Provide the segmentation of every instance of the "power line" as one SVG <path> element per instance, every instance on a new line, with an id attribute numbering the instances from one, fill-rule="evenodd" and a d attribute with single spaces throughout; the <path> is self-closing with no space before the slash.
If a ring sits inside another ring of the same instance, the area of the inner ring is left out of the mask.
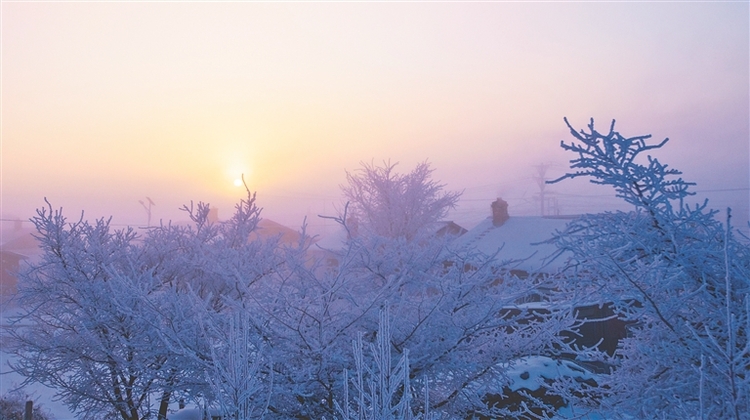
<path id="1" fill-rule="evenodd" d="M 740 188 L 735 188 L 721 189 L 701 190 L 697 190 L 693 192 L 722 192 L 743 191 L 750 191 L 750 187 L 742 187 Z"/>

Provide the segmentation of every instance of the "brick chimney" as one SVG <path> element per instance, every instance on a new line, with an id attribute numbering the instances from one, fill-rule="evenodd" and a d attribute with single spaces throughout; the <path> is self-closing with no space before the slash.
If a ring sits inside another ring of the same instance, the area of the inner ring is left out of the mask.
<path id="1" fill-rule="evenodd" d="M 492 216 L 492 221 L 494 226 L 500 226 L 504 224 L 509 218 L 508 209 L 508 203 L 500 198 L 496 198 L 498 199 L 491 204 Z"/>

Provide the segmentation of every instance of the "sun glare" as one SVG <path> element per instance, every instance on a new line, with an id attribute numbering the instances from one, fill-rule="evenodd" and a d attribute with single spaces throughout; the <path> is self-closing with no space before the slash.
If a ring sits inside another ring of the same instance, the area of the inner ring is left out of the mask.
<path id="1" fill-rule="evenodd" d="M 239 187 L 243 185 L 242 179 L 238 178 L 234 180 L 234 185 L 237 187 Z"/>

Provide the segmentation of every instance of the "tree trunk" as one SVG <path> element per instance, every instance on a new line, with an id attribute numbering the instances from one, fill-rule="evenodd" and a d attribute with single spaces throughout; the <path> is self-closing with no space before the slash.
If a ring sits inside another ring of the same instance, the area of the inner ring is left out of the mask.
<path id="1" fill-rule="evenodd" d="M 167 415 L 168 407 L 171 395 L 170 391 L 164 390 L 160 402 L 159 410 L 157 417 L 158 420 L 167 420 Z"/>

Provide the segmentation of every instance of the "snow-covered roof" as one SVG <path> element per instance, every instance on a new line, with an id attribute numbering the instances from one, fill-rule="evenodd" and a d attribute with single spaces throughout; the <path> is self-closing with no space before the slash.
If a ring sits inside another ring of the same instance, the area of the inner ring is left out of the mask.
<path id="1" fill-rule="evenodd" d="M 184 408 L 174 413 L 167 416 L 168 420 L 203 420 L 203 410 L 193 407 L 188 408 Z M 209 409 L 209 416 L 220 416 L 220 412 L 215 409 Z"/>
<path id="2" fill-rule="evenodd" d="M 344 248 L 347 240 L 347 234 L 346 230 L 342 227 L 336 226 L 334 230 L 325 234 L 317 235 L 317 240 L 314 247 L 326 250 L 333 250 L 335 251 Z"/>
<path id="3" fill-rule="evenodd" d="M 255 235 L 266 238 L 278 236 L 281 243 L 288 245 L 294 245 L 298 244 L 301 238 L 301 233 L 297 230 L 288 227 L 269 219 L 263 218 L 258 222 L 257 229 L 252 234 Z"/>
<path id="4" fill-rule="evenodd" d="M 463 249 L 473 248 L 487 255 L 491 255 L 500 250 L 497 256 L 498 260 L 523 260 L 513 264 L 509 268 L 523 270 L 529 272 L 549 272 L 554 271 L 562 267 L 565 260 L 565 255 L 561 255 L 556 258 L 551 258 L 559 254 L 555 244 L 541 243 L 552 238 L 555 231 L 562 231 L 571 218 L 523 217 L 513 216 L 499 226 L 494 226 L 491 218 L 485 219 L 472 229 L 455 240 L 454 246 Z"/>
<path id="5" fill-rule="evenodd" d="M 319 236 L 315 245 L 321 249 L 335 251 L 340 250 L 345 247 L 348 239 L 348 233 L 343 227 L 337 226 L 335 230 L 324 235 Z M 461 226 L 452 221 L 438 221 L 434 226 L 432 232 L 436 235 L 440 237 L 448 235 L 452 238 L 455 237 L 459 237 L 464 234 L 467 230 Z"/>
<path id="6" fill-rule="evenodd" d="M 33 235 L 34 230 L 28 229 L 8 232 L 3 232 L 3 243 L 0 245 L 0 249 L 4 251 L 9 251 L 27 257 L 32 257 L 41 254 L 41 250 L 39 246 L 39 242 Z"/>

